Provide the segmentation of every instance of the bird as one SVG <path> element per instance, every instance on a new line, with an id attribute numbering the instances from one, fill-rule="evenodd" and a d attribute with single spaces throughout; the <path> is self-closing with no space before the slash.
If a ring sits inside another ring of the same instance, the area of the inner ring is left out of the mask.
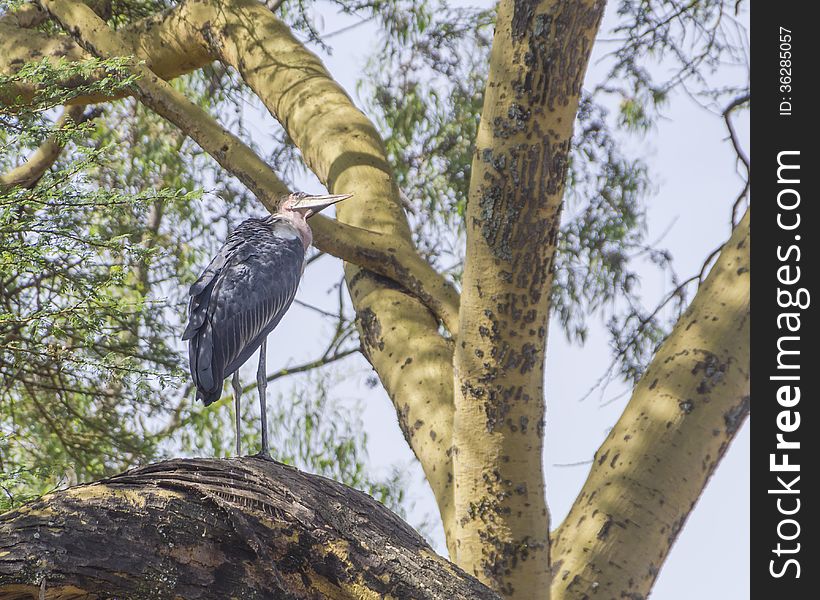
<path id="1" fill-rule="evenodd" d="M 257 383 L 261 413 L 262 445 L 261 456 L 270 458 L 266 414 L 266 338 L 278 324 L 292 303 L 305 267 L 306 252 L 312 242 L 312 231 L 306 220 L 328 207 L 352 196 L 348 194 L 313 195 L 297 191 L 280 199 L 278 211 L 266 217 L 247 219 L 235 228 L 217 254 L 189 289 L 188 322 L 181 339 L 188 342 L 190 371 L 196 391 L 196 398 L 208 406 L 220 398 L 224 379 L 231 376 L 235 404 L 236 454 L 241 456 L 240 425 L 240 404 L 241 388 L 238 369 L 259 349 Z"/>

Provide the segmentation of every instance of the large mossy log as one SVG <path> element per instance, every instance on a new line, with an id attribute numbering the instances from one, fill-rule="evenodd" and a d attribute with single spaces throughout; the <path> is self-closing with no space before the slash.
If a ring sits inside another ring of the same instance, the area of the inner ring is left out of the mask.
<path id="1" fill-rule="evenodd" d="M 42 598 L 66 600 L 77 598 L 155 599 L 167 598 L 194 599 L 219 598 L 254 599 L 360 598 L 437 599 L 498 598 L 493 592 L 434 552 L 413 529 L 371 497 L 333 481 L 262 458 L 246 457 L 235 459 L 195 459 L 171 460 L 136 469 L 105 480 L 57 492 L 0 516 L 0 600 Z"/>

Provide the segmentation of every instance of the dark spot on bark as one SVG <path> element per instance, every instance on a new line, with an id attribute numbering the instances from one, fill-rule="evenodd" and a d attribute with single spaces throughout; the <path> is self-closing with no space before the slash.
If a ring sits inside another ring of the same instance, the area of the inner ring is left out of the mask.
<path id="1" fill-rule="evenodd" d="M 517 23 L 522 37 L 532 22 L 532 31 L 527 40 L 527 49 L 523 57 L 525 66 L 518 80 L 513 85 L 518 98 L 526 96 L 533 106 L 545 105 L 552 109 L 557 105 L 565 106 L 579 94 L 590 45 L 583 33 L 596 26 L 603 13 L 604 2 L 598 2 L 586 7 L 557 3 L 551 7 L 550 12 L 534 15 L 535 7 L 526 2 L 518 2 L 513 15 L 519 15 Z"/>
<path id="2" fill-rule="evenodd" d="M 431 429 L 430 432 L 430 437 L 432 441 L 435 441 L 437 439 L 437 435 L 435 431 Z"/>
<path id="3" fill-rule="evenodd" d="M 613 519 L 611 515 L 607 515 L 606 519 L 597 533 L 596 536 L 598 540 L 604 540 L 608 535 L 610 529 L 613 523 Z"/>
<path id="4" fill-rule="evenodd" d="M 538 4 L 538 0 L 520 0 L 514 3 L 514 10 L 511 25 L 513 39 L 517 41 L 524 37 L 532 21 L 535 9 Z"/>
<path id="5" fill-rule="evenodd" d="M 366 308 L 358 313 L 357 318 L 360 330 L 362 333 L 363 349 L 368 357 L 372 354 L 373 349 L 384 350 L 384 342 L 382 338 L 382 330 L 380 322 L 376 314 L 373 310 Z"/>
<path id="6" fill-rule="evenodd" d="M 511 409 L 509 402 L 504 398 L 503 393 L 498 387 L 487 390 L 487 396 L 484 404 L 486 428 L 489 433 L 494 432 L 506 419 Z"/>
<path id="7" fill-rule="evenodd" d="M 682 528 L 686 518 L 686 514 L 685 514 L 671 524 L 670 534 L 667 540 L 670 547 L 673 545 L 680 532 Z"/>
<path id="8" fill-rule="evenodd" d="M 526 121 L 528 121 L 531 115 L 529 110 L 516 103 L 512 103 L 509 108 L 507 115 L 508 119 L 513 123 L 517 129 L 526 129 Z"/>
<path id="9" fill-rule="evenodd" d="M 531 552 L 543 552 L 547 546 L 543 541 L 526 536 L 517 541 L 511 541 L 501 540 L 492 527 L 488 527 L 484 530 L 479 530 L 479 536 L 483 543 L 481 563 L 483 573 L 486 578 L 495 582 L 497 588 L 504 595 L 512 595 L 514 591 L 512 584 L 506 580 L 519 563 L 528 560 Z"/>
<path id="10" fill-rule="evenodd" d="M 524 374 L 532 370 L 538 364 L 538 350 L 532 343 L 525 343 L 521 350 L 522 358 L 522 363 L 520 369 L 521 374 Z"/>
<path id="11" fill-rule="evenodd" d="M 743 422 L 750 411 L 750 396 L 743 396 L 738 404 L 724 414 L 724 420 L 726 427 L 726 432 L 730 435 L 734 434 Z"/>
<path id="12" fill-rule="evenodd" d="M 697 392 L 702 395 L 708 393 L 718 384 L 723 380 L 727 369 L 727 364 L 721 362 L 717 356 L 709 352 L 704 352 L 705 358 L 697 362 L 691 371 L 693 375 L 702 374 L 702 378 L 697 388 Z"/>
<path id="13" fill-rule="evenodd" d="M 351 576 L 347 571 L 345 564 L 334 554 L 328 552 L 324 557 L 314 560 L 313 567 L 316 572 L 330 582 L 337 586 L 343 582 L 348 582 L 352 580 Z"/>
<path id="14" fill-rule="evenodd" d="M 399 411 L 397 409 L 397 416 L 400 429 L 409 445 L 415 432 L 409 425 L 409 417 L 410 407 L 406 402 Z"/>

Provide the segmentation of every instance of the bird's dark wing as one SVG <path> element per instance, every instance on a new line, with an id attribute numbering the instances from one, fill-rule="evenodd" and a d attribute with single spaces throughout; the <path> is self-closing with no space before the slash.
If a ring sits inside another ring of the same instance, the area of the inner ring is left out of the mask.
<path id="1" fill-rule="evenodd" d="M 241 366 L 258 348 L 263 340 L 278 323 L 293 301 L 304 266 L 304 247 L 298 235 L 288 224 L 263 225 L 260 221 L 253 220 L 244 222 L 231 237 L 241 240 L 226 256 L 222 266 L 214 269 L 215 273 L 206 280 L 208 269 L 201 279 L 191 290 L 199 293 L 191 299 L 191 322 L 188 326 L 195 328 L 189 346 L 192 375 L 197 386 L 198 394 L 207 404 L 219 398 L 223 380 Z M 203 311 L 202 323 L 197 327 L 193 317 L 197 311 Z"/>
<path id="2" fill-rule="evenodd" d="M 217 278 L 228 261 L 242 243 L 241 239 L 232 236 L 223 246 L 218 253 L 189 290 L 190 301 L 189 306 L 189 321 L 181 339 L 190 340 L 202 326 L 208 313 L 208 309 L 212 290 Z"/>

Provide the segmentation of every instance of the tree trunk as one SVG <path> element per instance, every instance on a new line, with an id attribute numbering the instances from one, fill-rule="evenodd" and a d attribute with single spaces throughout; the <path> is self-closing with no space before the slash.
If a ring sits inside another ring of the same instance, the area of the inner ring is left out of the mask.
<path id="1" fill-rule="evenodd" d="M 132 470 L 103 481 L 58 492 L 0 516 L 0 599 L 116 597 L 120 599 L 203 598 L 498 598 L 492 591 L 435 553 L 415 531 L 371 497 L 323 477 L 306 474 L 282 464 L 255 456 L 235 459 L 175 459 Z"/>
<path id="2" fill-rule="evenodd" d="M 469 200 L 466 211 L 466 248 L 459 330 L 454 357 L 453 475 L 455 480 L 456 562 L 509 598 L 550 598 L 549 521 L 542 464 L 544 435 L 544 364 L 550 307 L 549 299 L 568 154 L 583 78 L 604 5 L 601 0 L 514 2 L 505 0 L 499 3 L 486 92 L 471 173 Z"/>

